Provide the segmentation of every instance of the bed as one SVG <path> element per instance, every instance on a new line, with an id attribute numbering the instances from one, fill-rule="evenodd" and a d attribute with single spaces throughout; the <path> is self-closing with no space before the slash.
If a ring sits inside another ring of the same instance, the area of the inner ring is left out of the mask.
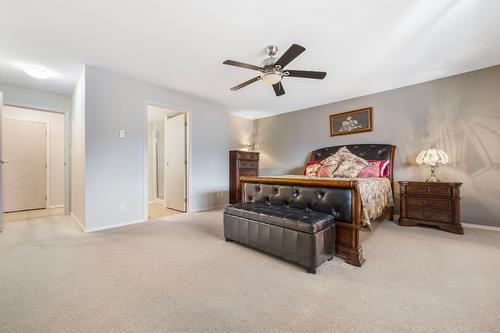
<path id="1" fill-rule="evenodd" d="M 247 186 L 264 184 L 268 185 L 293 186 L 333 189 L 337 192 L 339 206 L 348 206 L 348 209 L 343 209 L 343 214 L 339 214 L 335 220 L 336 230 L 335 254 L 345 259 L 347 263 L 357 266 L 362 266 L 365 261 L 363 254 L 363 249 L 360 243 L 360 231 L 368 231 L 372 229 L 371 224 L 388 219 L 393 220 L 394 211 L 393 200 L 393 183 L 395 146 L 388 144 L 358 144 L 327 147 L 316 150 L 310 154 L 309 161 L 315 161 L 322 160 L 336 153 L 340 148 L 345 147 L 352 153 L 367 160 L 388 160 L 390 167 L 385 179 L 369 181 L 361 178 L 328 178 L 309 176 L 290 175 L 280 176 L 244 176 L 239 179 Z M 369 196 L 364 192 L 371 186 L 371 192 L 377 196 L 379 191 L 389 191 L 389 198 L 385 206 L 369 211 L 371 203 Z M 250 200 L 244 192 L 243 201 Z"/>

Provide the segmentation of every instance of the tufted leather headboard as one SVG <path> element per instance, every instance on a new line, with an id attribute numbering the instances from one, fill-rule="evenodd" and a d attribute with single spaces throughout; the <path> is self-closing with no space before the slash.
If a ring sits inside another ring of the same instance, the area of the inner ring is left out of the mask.
<path id="1" fill-rule="evenodd" d="M 322 160 L 335 153 L 341 148 L 345 146 L 349 151 L 358 156 L 368 160 L 390 160 L 390 171 L 389 178 L 391 179 L 391 183 L 393 182 L 394 164 L 394 155 L 396 146 L 388 144 L 358 144 L 356 145 L 342 145 L 323 148 L 313 151 L 310 156 L 310 161 L 318 160 Z"/>

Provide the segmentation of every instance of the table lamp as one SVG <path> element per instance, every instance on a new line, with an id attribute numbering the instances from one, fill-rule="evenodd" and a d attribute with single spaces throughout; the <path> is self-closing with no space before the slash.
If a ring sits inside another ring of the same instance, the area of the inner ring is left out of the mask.
<path id="1" fill-rule="evenodd" d="M 448 164 L 449 159 L 447 154 L 443 151 L 432 146 L 430 148 L 426 149 L 419 153 L 416 159 L 416 163 L 419 165 L 425 165 L 431 167 L 431 176 L 425 181 L 430 182 L 440 182 L 435 176 L 435 168 L 439 165 L 444 165 Z"/>

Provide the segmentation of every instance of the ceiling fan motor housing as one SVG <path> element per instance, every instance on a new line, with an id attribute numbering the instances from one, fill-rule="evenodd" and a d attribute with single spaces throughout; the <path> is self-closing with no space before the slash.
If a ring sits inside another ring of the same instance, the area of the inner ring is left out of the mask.
<path id="1" fill-rule="evenodd" d="M 271 45 L 265 48 L 265 50 L 266 54 L 270 56 L 271 57 L 272 57 L 277 54 L 278 50 L 278 47 L 274 45 Z"/>

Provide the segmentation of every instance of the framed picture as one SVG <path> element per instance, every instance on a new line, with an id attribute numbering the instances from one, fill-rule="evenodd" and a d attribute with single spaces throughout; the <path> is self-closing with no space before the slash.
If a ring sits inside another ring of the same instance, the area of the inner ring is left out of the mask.
<path id="1" fill-rule="evenodd" d="M 334 136 L 351 134 L 372 131 L 372 107 L 351 111 L 332 115 L 330 115 L 330 136 Z"/>

